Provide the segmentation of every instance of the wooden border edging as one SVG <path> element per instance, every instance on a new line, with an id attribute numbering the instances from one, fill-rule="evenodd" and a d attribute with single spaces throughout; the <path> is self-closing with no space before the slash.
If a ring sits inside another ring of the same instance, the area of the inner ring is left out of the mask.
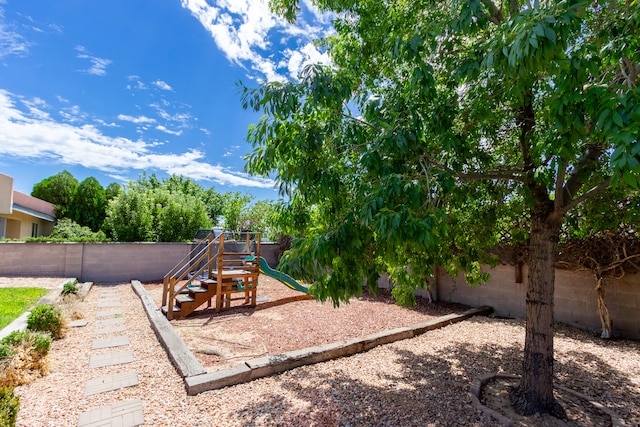
<path id="1" fill-rule="evenodd" d="M 153 329 L 177 371 L 183 377 L 188 395 L 195 395 L 200 393 L 246 382 L 256 379 L 276 374 L 302 366 L 314 364 L 367 351 L 378 346 L 418 336 L 432 330 L 465 320 L 473 316 L 490 314 L 494 309 L 488 306 L 476 307 L 459 314 L 451 314 L 407 327 L 393 329 L 348 340 L 297 350 L 275 355 L 251 359 L 237 366 L 208 373 L 202 366 L 175 331 L 170 323 L 158 308 L 139 281 L 133 280 L 130 285 L 141 300 Z"/>
<path id="2" fill-rule="evenodd" d="M 160 343 L 167 353 L 172 363 L 180 375 L 184 378 L 206 374 L 206 371 L 181 338 L 175 331 L 172 326 L 162 313 L 157 307 L 155 303 L 138 280 L 131 280 L 131 286 L 140 299 L 144 308 L 151 325 Z"/>
<path id="3" fill-rule="evenodd" d="M 485 306 L 471 309 L 459 314 L 453 314 L 437 318 L 427 322 L 417 324 L 404 328 L 399 328 L 368 335 L 349 340 L 292 351 L 276 355 L 251 359 L 238 366 L 205 374 L 184 378 L 188 395 L 195 395 L 207 391 L 214 390 L 233 385 L 276 374 L 302 366 L 318 363 L 363 352 L 384 344 L 415 337 L 428 331 L 462 321 L 477 315 L 488 315 L 494 310 L 490 307 Z"/>

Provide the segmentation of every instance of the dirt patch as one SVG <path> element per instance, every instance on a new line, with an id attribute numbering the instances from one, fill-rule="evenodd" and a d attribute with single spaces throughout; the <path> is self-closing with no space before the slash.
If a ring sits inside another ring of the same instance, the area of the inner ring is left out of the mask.
<path id="1" fill-rule="evenodd" d="M 567 417 L 565 421 L 548 414 L 538 414 L 530 416 L 522 416 L 516 413 L 511 404 L 509 391 L 518 384 L 518 379 L 502 378 L 493 378 L 482 388 L 481 401 L 487 407 L 494 410 L 512 420 L 514 426 L 533 427 L 553 427 L 606 426 L 613 426 L 611 416 L 598 409 L 586 399 L 561 388 L 554 389 L 554 395 L 559 404 L 564 408 Z"/>
<path id="2" fill-rule="evenodd" d="M 251 358 L 280 353 L 344 340 L 427 321 L 440 316 L 466 310 L 467 306 L 440 302 L 432 303 L 422 300 L 412 309 L 397 306 L 388 291 L 381 290 L 381 295 L 376 298 L 366 294 L 336 308 L 330 303 L 321 303 L 310 299 L 305 295 L 290 289 L 274 279 L 261 275 L 257 294 L 263 301 L 253 308 L 245 306 L 238 302 L 228 310 L 218 313 L 211 310 L 198 310 L 186 318 L 173 320 L 172 325 L 198 359 L 209 372 L 233 366 Z M 145 288 L 159 307 L 162 299 L 162 285 L 158 283 L 146 283 Z"/>

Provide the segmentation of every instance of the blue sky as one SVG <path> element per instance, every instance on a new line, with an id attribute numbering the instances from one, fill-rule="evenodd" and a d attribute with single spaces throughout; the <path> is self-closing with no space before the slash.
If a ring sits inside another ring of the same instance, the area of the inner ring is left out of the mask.
<path id="1" fill-rule="evenodd" d="M 330 19 L 312 7 L 309 0 L 302 0 L 299 20 L 293 26 L 269 13 L 266 0 L 98 0 L 89 2 L 80 0 L 0 0 L 0 172 L 13 177 L 15 190 L 30 193 L 34 184 L 65 169 L 71 172 L 79 181 L 94 175 L 105 187 L 112 182 L 125 183 L 146 171 L 162 178 L 174 173 L 190 177 L 206 188 L 213 187 L 219 192 L 238 191 L 255 195 L 257 199 L 279 197 L 272 181 L 245 175 L 243 156 L 252 150 L 245 140 L 248 124 L 258 121 L 258 114 L 242 109 L 236 81 L 255 87 L 260 81 L 294 79 L 305 63 L 330 61 L 312 42 L 330 31 Z"/>

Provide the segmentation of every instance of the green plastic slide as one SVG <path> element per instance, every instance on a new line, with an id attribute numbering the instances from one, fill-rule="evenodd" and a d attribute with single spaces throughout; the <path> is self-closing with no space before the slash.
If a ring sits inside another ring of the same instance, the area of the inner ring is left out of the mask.
<path id="1" fill-rule="evenodd" d="M 290 276 L 285 273 L 276 270 L 271 268 L 263 257 L 260 257 L 260 269 L 262 273 L 277 280 L 281 282 L 291 289 L 307 294 L 309 294 L 309 287 L 300 284 L 294 279 Z"/>

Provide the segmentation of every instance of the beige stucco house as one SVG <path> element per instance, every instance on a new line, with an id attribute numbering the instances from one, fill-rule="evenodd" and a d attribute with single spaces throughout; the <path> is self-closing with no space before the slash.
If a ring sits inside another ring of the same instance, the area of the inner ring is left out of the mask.
<path id="1" fill-rule="evenodd" d="M 36 237 L 49 235 L 51 232 L 55 223 L 55 206 L 48 202 L 17 191 L 13 190 L 13 178 L 0 173 L 0 238 L 17 239 L 22 239 L 28 237 Z"/>

